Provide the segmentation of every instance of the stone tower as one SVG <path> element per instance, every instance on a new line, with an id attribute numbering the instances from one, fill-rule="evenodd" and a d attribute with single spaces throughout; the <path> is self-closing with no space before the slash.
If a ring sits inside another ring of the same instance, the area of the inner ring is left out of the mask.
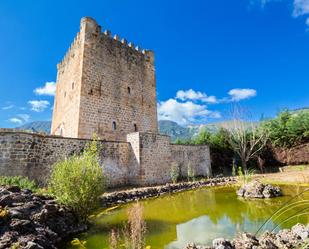
<path id="1" fill-rule="evenodd" d="M 94 19 L 86 17 L 81 19 L 80 29 L 63 60 L 58 65 L 57 84 L 52 123 L 52 134 L 76 138 L 91 138 L 94 132 L 102 139 L 116 141 L 126 141 L 126 135 L 136 131 L 158 133 L 155 71 L 154 62 L 154 53 L 150 51 L 143 51 L 124 39 L 120 40 L 116 34 L 113 38 L 108 30 L 101 33 L 101 28 Z"/>

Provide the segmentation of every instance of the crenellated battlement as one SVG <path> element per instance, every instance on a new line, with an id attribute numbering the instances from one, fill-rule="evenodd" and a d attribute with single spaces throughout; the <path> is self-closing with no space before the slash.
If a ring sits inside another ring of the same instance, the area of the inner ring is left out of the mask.
<path id="1" fill-rule="evenodd" d="M 135 46 L 133 42 L 128 42 L 125 38 L 121 38 L 118 34 L 112 34 L 112 32 L 111 31 L 107 29 L 102 32 L 101 30 L 102 30 L 101 26 L 97 24 L 97 23 L 93 18 L 87 17 L 85 17 L 81 19 L 81 31 L 85 29 L 86 33 L 88 32 L 96 37 L 106 37 L 122 45 L 133 51 L 139 52 L 139 53 L 144 55 L 147 58 L 153 57 L 153 51 L 145 49 L 142 49 L 139 45 Z"/>
<path id="2" fill-rule="evenodd" d="M 60 68 L 64 65 L 69 61 L 71 57 L 74 57 L 75 53 L 74 54 L 76 48 L 80 46 L 81 42 L 81 34 L 82 33 L 78 32 L 75 37 L 73 41 L 69 47 L 62 60 L 57 64 L 57 68 L 59 69 Z"/>
<path id="3" fill-rule="evenodd" d="M 140 46 L 136 45 L 132 42 L 128 42 L 125 38 L 121 38 L 118 34 L 112 34 L 110 30 L 107 29 L 102 32 L 102 29 L 93 18 L 89 17 L 82 17 L 80 24 L 80 31 L 76 35 L 74 39 L 63 58 L 57 65 L 58 69 L 67 64 L 71 58 L 73 58 L 75 54 L 74 50 L 80 46 L 83 41 L 85 36 L 86 38 L 88 33 L 92 38 L 97 37 L 102 40 L 106 38 L 116 43 L 114 45 L 119 45 L 129 49 L 131 51 L 144 56 L 147 61 L 153 60 L 153 51 L 141 48 Z"/>

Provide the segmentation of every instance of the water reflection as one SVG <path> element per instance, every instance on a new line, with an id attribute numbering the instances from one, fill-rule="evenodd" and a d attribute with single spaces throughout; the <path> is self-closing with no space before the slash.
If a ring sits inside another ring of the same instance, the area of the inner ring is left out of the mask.
<path id="1" fill-rule="evenodd" d="M 235 189 L 231 187 L 217 188 L 207 188 L 175 194 L 141 202 L 144 208 L 144 218 L 147 224 L 147 245 L 151 245 L 151 249 L 179 249 L 184 247 L 187 243 L 192 242 L 203 245 L 209 245 L 214 238 L 220 237 L 231 238 L 238 232 L 244 231 L 255 232 L 264 221 L 287 200 L 297 193 L 295 186 L 285 186 L 283 189 L 286 196 L 267 200 L 254 200 L 246 201 L 237 197 L 235 193 Z M 121 228 L 127 219 L 127 208 L 131 205 L 126 205 L 94 220 L 95 224 L 88 232 L 79 236 L 79 238 L 87 240 L 87 249 L 108 248 L 109 232 L 112 228 Z M 279 224 L 277 220 L 268 224 L 268 228 L 272 228 L 275 224 Z M 291 221 L 282 227 L 288 227 L 296 221 Z M 308 222 L 308 220 L 300 219 L 299 222 Z"/>
<path id="2" fill-rule="evenodd" d="M 181 249 L 185 247 L 189 243 L 193 242 L 198 245 L 211 245 L 213 239 L 218 238 L 223 236 L 227 239 L 231 239 L 235 235 L 240 232 L 243 231 L 255 232 L 260 223 L 253 222 L 247 218 L 244 219 L 242 224 L 235 224 L 229 217 L 225 216 L 220 219 L 217 223 L 213 223 L 208 216 L 202 216 L 184 223 L 176 225 L 177 240 L 172 242 L 165 247 L 167 249 Z M 274 225 L 270 222 L 269 227 L 271 227 Z"/>

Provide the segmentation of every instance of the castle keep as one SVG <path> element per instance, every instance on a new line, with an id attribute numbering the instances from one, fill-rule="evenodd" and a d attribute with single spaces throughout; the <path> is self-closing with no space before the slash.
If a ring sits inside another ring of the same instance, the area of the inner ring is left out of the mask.
<path id="1" fill-rule="evenodd" d="M 113 38 L 109 31 L 101 32 L 101 28 L 93 19 L 86 17 L 81 20 L 80 30 L 62 62 L 58 64 L 57 84 L 52 126 L 52 134 L 78 138 L 91 138 L 95 132 L 103 140 L 126 141 L 126 134 L 137 131 L 158 133 L 157 119 L 156 84 L 154 62 L 154 52 L 137 48 L 131 43 L 127 43 L 125 39 L 120 40 L 116 34 Z"/>
<path id="2" fill-rule="evenodd" d="M 163 184 L 171 181 L 170 171 L 172 165 L 177 165 L 181 176 L 186 178 L 189 166 L 195 171 L 196 175 L 205 176 L 211 174 L 210 154 L 208 145 L 199 146 L 171 144 L 170 137 L 158 134 L 155 68 L 154 63 L 154 52 L 147 50 L 143 50 L 107 31 L 102 32 L 100 27 L 92 18 L 86 17 L 81 20 L 80 29 L 64 58 L 58 65 L 57 86 L 53 114 L 51 135 L 45 135 L 4 129 L 0 129 L 0 175 L 24 175 L 43 184 L 47 181 L 54 163 L 66 157 L 80 152 L 95 133 L 100 137 L 100 161 L 109 186 Z"/>

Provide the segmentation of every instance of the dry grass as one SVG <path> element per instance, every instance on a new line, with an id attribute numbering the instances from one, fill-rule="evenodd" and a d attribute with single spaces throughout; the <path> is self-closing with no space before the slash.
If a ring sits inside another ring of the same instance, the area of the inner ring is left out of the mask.
<path id="1" fill-rule="evenodd" d="M 117 249 L 121 248 L 130 249 L 144 249 L 146 246 L 145 242 L 146 228 L 146 223 L 143 218 L 143 207 L 138 203 L 133 204 L 128 210 L 128 221 L 125 227 L 122 231 L 123 238 L 121 238 L 119 230 L 112 230 L 110 235 L 109 248 L 112 249 Z"/>

